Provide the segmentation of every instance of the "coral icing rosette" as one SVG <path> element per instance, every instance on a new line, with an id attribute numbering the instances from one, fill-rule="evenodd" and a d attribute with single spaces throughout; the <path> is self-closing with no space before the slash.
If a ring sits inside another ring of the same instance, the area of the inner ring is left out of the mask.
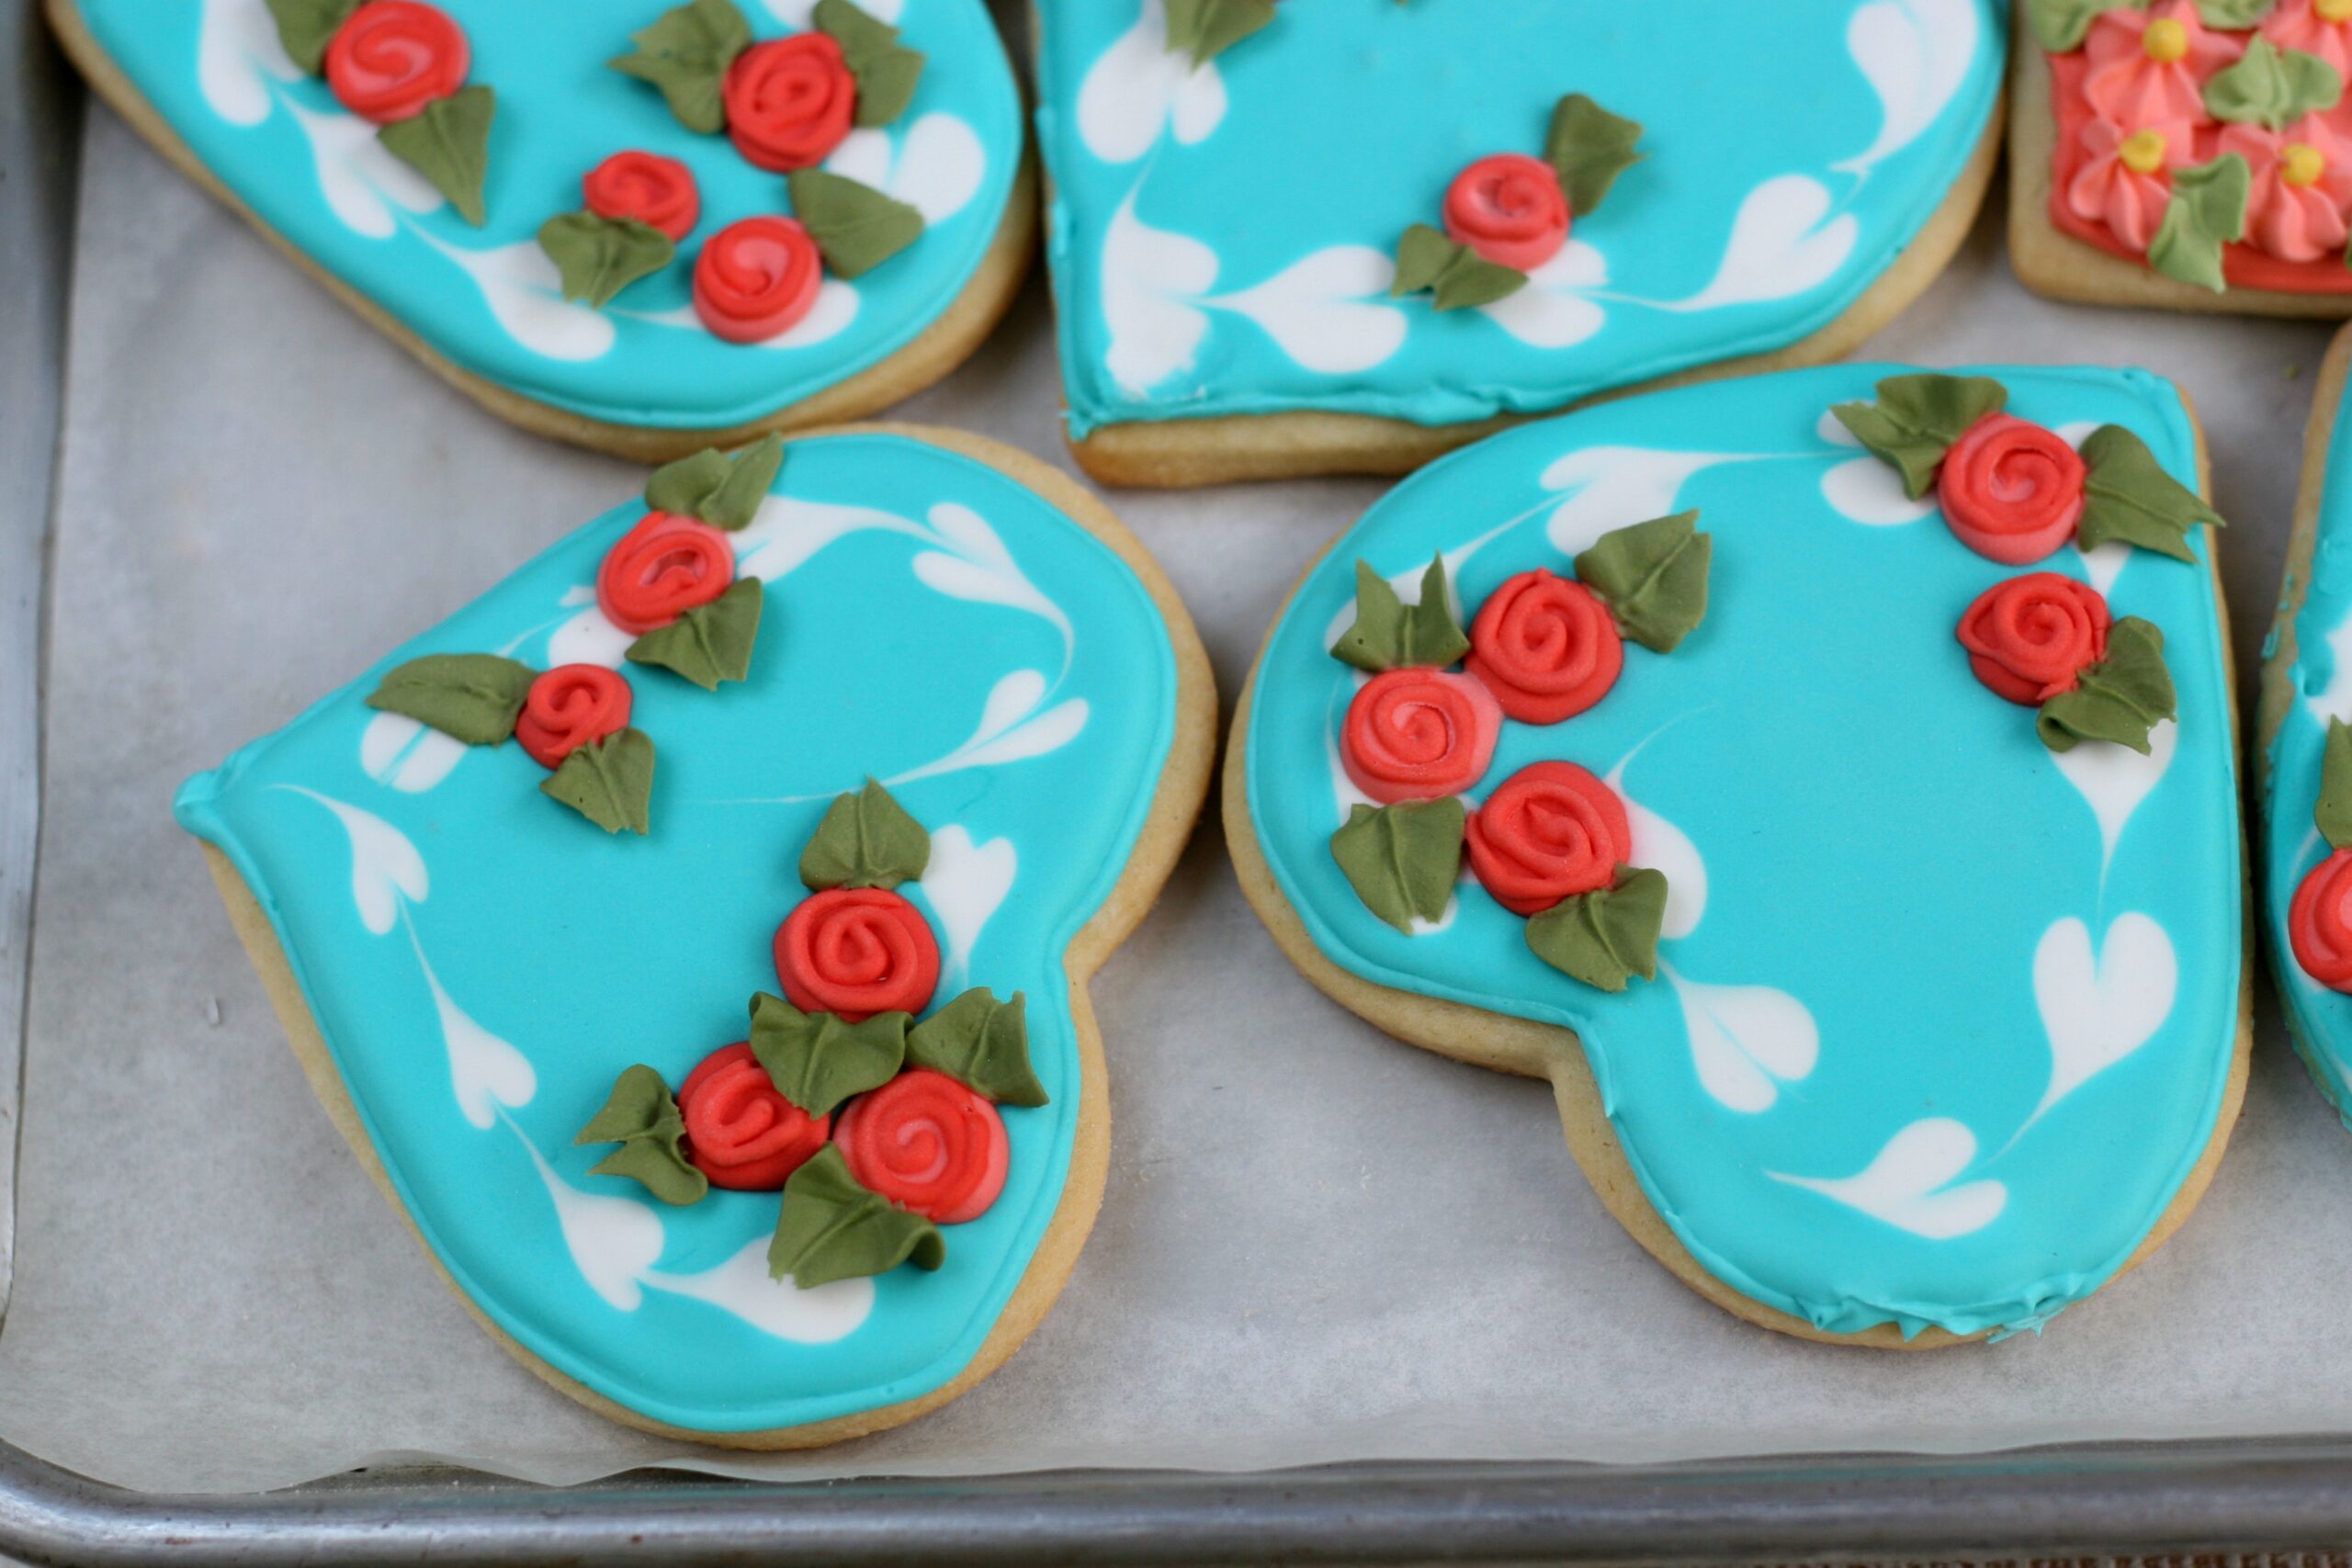
<path id="1" fill-rule="evenodd" d="M 2307 115 L 2282 133 L 2247 123 L 2223 126 L 2217 141 L 2218 152 L 2244 155 L 2251 172 L 2245 241 L 2266 254 L 2288 262 L 2312 262 L 2344 249 L 2348 235 L 2347 212 L 2352 212 L 2352 146 L 2317 115 Z"/>
<path id="2" fill-rule="evenodd" d="M 725 75 L 723 92 L 728 134 L 741 155 L 758 168 L 786 174 L 815 166 L 840 145 L 853 127 L 857 88 L 841 45 L 823 32 L 807 32 L 752 45 L 738 56 Z"/>
<path id="3" fill-rule="evenodd" d="M 788 218 L 763 216 L 742 220 L 712 235 L 703 245 L 693 274 L 693 302 L 697 317 L 713 334 L 731 343 L 762 343 L 778 337 L 805 318 L 814 304 L 822 280 L 822 259 L 814 240 L 801 222 Z"/>
<path id="4" fill-rule="evenodd" d="M 1487 686 L 1474 678 L 1424 668 L 1406 668 L 1375 675 L 1351 701 L 1342 729 L 1340 753 L 1345 773 L 1365 795 L 1383 804 L 1452 795 L 1470 787 L 1487 771 L 1499 735 L 1503 710 Z"/>
<path id="5" fill-rule="evenodd" d="M 2043 558 L 2066 543 L 2083 512 L 2087 467 L 2065 439 L 2045 427 L 2002 412 L 1978 419 L 1947 452 L 1938 474 L 1938 499 L 1952 533 L 1975 552 L 2005 565 L 2023 565 Z"/>
<path id="6" fill-rule="evenodd" d="M 2171 172 L 2192 162 L 2194 128 L 2185 119 L 2152 123 L 2129 130 L 2105 119 L 2092 118 L 2081 127 L 2078 139 L 2086 159 L 2065 184 L 2063 197 L 2076 218 L 2103 225 L 2133 252 L 2145 252 L 2156 233 L 2172 196 Z"/>
<path id="7" fill-rule="evenodd" d="M 1491 691 L 1505 715 L 1524 723 L 1552 725 L 1589 708 L 1607 694 L 1621 674 L 1624 658 L 1623 637 L 1610 610 L 1582 583 L 1538 568 L 1511 577 L 1488 597 L 1470 630 L 1473 650 L 1464 662 L 1466 671 Z"/>
<path id="8" fill-rule="evenodd" d="M 1481 158 L 1462 171 L 1450 185 L 1443 202 L 1443 229 L 1448 238 L 1498 265 L 1529 273 L 1548 261 L 1566 244 L 1571 215 L 1556 172 L 1544 160 L 1525 154 L 1503 153 Z"/>
<path id="9" fill-rule="evenodd" d="M 678 160 L 635 150 L 617 152 L 603 161 L 582 179 L 583 206 L 601 218 L 640 221 L 679 242 L 692 231 L 699 218 L 700 196 L 691 169 Z"/>
<path id="10" fill-rule="evenodd" d="M 2279 50 L 2303 51 L 2324 60 L 2341 75 L 2352 75 L 2352 0 L 2281 0 L 2262 20 L 2257 30 Z"/>
<path id="11" fill-rule="evenodd" d="M 942 1073 L 914 1068 L 852 1101 L 841 1113 L 833 1134 L 852 1174 L 864 1187 L 943 1225 L 967 1223 L 982 1215 L 1002 1190 L 1009 1162 L 1009 1145 L 1000 1113 L 988 1100 Z"/>
<path id="12" fill-rule="evenodd" d="M 546 671 L 534 679 L 515 723 L 515 738 L 528 755 L 550 770 L 581 747 L 603 739 L 628 727 L 634 696 L 627 680 L 616 671 L 596 665 L 574 663 Z"/>
<path id="13" fill-rule="evenodd" d="M 833 1124 L 831 1116 L 811 1117 L 780 1093 L 746 1041 L 724 1047 L 701 1062 L 682 1084 L 675 1097 L 685 1126 L 681 1153 L 717 1187 L 741 1190 L 775 1190 L 828 1141 Z"/>
<path id="14" fill-rule="evenodd" d="M 852 1023 L 888 1010 L 918 1013 L 930 1004 L 939 980 L 940 957 L 935 939 L 921 913 L 904 897 L 883 888 L 841 888 L 815 893 L 796 908 L 775 934 L 774 955 L 777 976 L 788 1001 L 805 1012 L 828 1012 Z"/>
<path id="15" fill-rule="evenodd" d="M 2094 111 L 2116 124 L 2138 125 L 2181 119 L 2201 124 L 2211 121 L 2204 101 L 2203 84 L 2214 72 L 2236 60 L 2244 50 L 2244 39 L 2205 26 L 2191 0 L 2162 0 L 2144 13 L 2120 5 L 2104 11 L 2092 22 L 2083 46 L 2088 67 L 2083 80 L 2083 92 Z"/>
<path id="16" fill-rule="evenodd" d="M 641 634 L 668 625 L 687 611 L 717 600 L 734 581 L 734 549 L 725 534 L 694 519 L 658 512 L 649 513 L 608 551 L 599 569 L 595 588 L 600 609 L 614 625 L 629 633 Z"/>
<path id="17" fill-rule="evenodd" d="M 2289 910 L 2289 933 L 2296 963 L 2311 978 L 2332 989 L 2352 992 L 2352 849 L 2338 849 L 2307 874 L 2295 893 Z"/>
<path id="18" fill-rule="evenodd" d="M 1607 784 L 1582 767 L 1559 761 L 1529 764 L 1495 790 L 1466 822 L 1466 852 L 1475 876 L 1498 903 L 1521 915 L 1536 915 L 1565 899 L 1608 887 L 1632 853 L 1630 823 L 1623 802 Z"/>
<path id="19" fill-rule="evenodd" d="M 2034 707 L 2077 686 L 2083 670 L 2104 660 L 2111 615 L 2104 598 L 2091 586 L 2060 573 L 2042 571 L 2007 580 L 1987 590 L 1967 609 L 1956 635 L 1970 655 L 1971 668 L 1983 684 L 2009 702 Z"/>
<path id="20" fill-rule="evenodd" d="M 464 85 L 471 58 L 467 35 L 445 12 L 417 0 L 370 0 L 352 13 L 329 41 L 322 61 L 323 74 L 336 99 L 354 114 L 379 125 L 409 119 Z"/>

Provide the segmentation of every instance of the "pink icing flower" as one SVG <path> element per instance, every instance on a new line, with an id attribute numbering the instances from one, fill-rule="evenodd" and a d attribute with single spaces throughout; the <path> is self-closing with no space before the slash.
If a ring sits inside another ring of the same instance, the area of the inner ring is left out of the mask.
<path id="1" fill-rule="evenodd" d="M 2352 74 L 2352 0 L 2283 0 L 2260 24 L 2259 32 L 2281 51 L 2294 50 L 2311 53 L 2327 62 L 2340 75 Z"/>
<path id="2" fill-rule="evenodd" d="M 2343 248 L 2351 231 L 2346 213 L 2352 211 L 2352 146 L 2316 116 L 2307 115 L 2281 134 L 2250 124 L 2230 124 L 2219 135 L 2218 152 L 2241 152 L 2251 169 L 2246 239 L 2258 249 L 2286 261 L 2308 262 Z"/>
<path id="3" fill-rule="evenodd" d="M 2170 171 L 2191 161 L 2193 132 L 2186 119 L 2156 122 L 2128 132 L 2104 119 L 2091 119 L 2079 132 L 2088 158 L 2068 184 L 2065 195 L 2069 207 L 2078 218 L 2105 224 L 2122 243 L 2135 251 L 2145 251 L 2153 241 L 2170 197 Z"/>
<path id="4" fill-rule="evenodd" d="M 2180 119 L 2201 125 L 2210 119 L 2202 100 L 2202 85 L 2215 71 L 2239 58 L 2244 42 L 2204 27 L 2191 0 L 2160 0 L 2145 13 L 2117 6 L 2096 18 L 2085 41 L 2088 66 L 2084 81 L 2085 95 L 2100 118 L 2129 127 Z"/>

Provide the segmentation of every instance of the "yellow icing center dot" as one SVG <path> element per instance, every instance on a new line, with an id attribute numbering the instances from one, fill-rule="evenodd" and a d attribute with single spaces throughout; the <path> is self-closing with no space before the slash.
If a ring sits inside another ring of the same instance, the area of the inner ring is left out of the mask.
<path id="1" fill-rule="evenodd" d="M 2119 146 L 2119 156 L 2127 168 L 2140 175 L 2153 175 L 2162 167 L 2166 150 L 2166 141 L 2162 133 L 2153 130 L 2142 130 L 2126 138 Z"/>
<path id="2" fill-rule="evenodd" d="M 2319 18 L 2329 23 L 2338 23 L 2352 19 L 2352 0 L 2314 0 L 2312 9 Z"/>
<path id="3" fill-rule="evenodd" d="M 2282 182 L 2291 186 L 2310 186 L 2319 180 L 2325 169 L 2325 158 L 2318 149 L 2307 143 L 2287 143 L 2281 150 L 2279 176 Z"/>
<path id="4" fill-rule="evenodd" d="M 2153 20 L 2147 25 L 2143 36 L 2143 51 L 2148 59 L 2159 63 L 2172 63 L 2184 59 L 2188 52 L 2189 39 L 2186 27 L 2177 19 L 2167 17 Z"/>

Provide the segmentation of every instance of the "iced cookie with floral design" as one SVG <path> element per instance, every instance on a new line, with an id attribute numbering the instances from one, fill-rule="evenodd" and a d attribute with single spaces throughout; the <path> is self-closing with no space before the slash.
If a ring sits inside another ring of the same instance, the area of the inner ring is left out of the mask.
<path id="1" fill-rule="evenodd" d="M 1472 6 L 1365 0 L 1038 0 L 1039 142 L 1053 188 L 1046 251 L 1055 277 L 1068 434 L 1081 466 L 1109 483 L 1174 485 L 1312 472 L 1401 472 L 1510 421 L 1669 376 L 1823 362 L 1842 355 L 1923 290 L 1956 249 L 1979 205 L 1996 154 L 2007 21 L 2005 0 L 1783 0 L 1743 6 L 1696 0 L 1497 0 Z"/>
<path id="2" fill-rule="evenodd" d="M 371 322 L 484 406 L 540 434 L 650 461 L 875 412 L 939 379 L 972 351 L 1007 309 L 1033 254 L 1035 200 L 1018 88 L 984 0 L 46 0 L 54 28 L 92 84 L 145 138 Z"/>
<path id="3" fill-rule="evenodd" d="M 1069 1276 L 1095 1214 L 1107 1168 L 1108 1099 L 1088 977 L 1149 908 L 1205 795 L 1216 708 L 1206 660 L 1175 592 L 1136 540 L 1080 487 L 1029 457 L 970 436 L 875 425 L 699 454 L 657 471 L 643 498 L 589 524 L 368 673 L 182 787 L 178 819 L 202 840 L 229 908 L 320 1099 L 448 1280 L 488 1328 L 548 1382 L 620 1422 L 732 1447 L 798 1448 L 876 1431 L 939 1405 L 989 1375 L 1038 1323 Z"/>
<path id="4" fill-rule="evenodd" d="M 1281 611 L 1235 720 L 1223 814 L 1245 890 L 1289 958 L 1332 998 L 1407 1043 L 1552 1083 L 1574 1156 L 1634 1239 L 1708 1299 L 1758 1325 L 1814 1338 L 1922 1347 L 2041 1325 L 2147 1255 L 2188 1215 L 2217 1165 L 2242 1096 L 2250 1021 L 2233 713 L 2198 428 L 2172 387 L 2141 371 L 2005 368 L 1950 374 L 1845 367 L 1721 382 L 1627 400 L 1498 434 L 1414 475 L 1340 536 Z"/>
<path id="5" fill-rule="evenodd" d="M 2042 294 L 2079 301 L 2282 315 L 2352 315 L 2352 276 L 2346 254 L 2352 230 L 2352 105 L 2344 102 L 2347 69 L 2352 69 L 2352 4 L 2345 0 L 2022 0 L 2012 93 L 2011 251 L 2019 277 Z"/>

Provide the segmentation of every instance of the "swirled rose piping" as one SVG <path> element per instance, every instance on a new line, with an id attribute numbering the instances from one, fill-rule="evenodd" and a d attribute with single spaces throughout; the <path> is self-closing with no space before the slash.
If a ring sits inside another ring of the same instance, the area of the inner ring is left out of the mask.
<path id="1" fill-rule="evenodd" d="M 707 1056 L 684 1080 L 676 1097 L 686 1127 L 683 1153 L 715 1186 L 738 1190 L 778 1190 L 788 1177 L 825 1145 L 832 1127 L 831 1116 L 811 1117 L 775 1089 L 747 1043 L 736 1043 Z"/>
<path id="2" fill-rule="evenodd" d="M 388 124 L 410 118 L 463 85 L 469 67 L 469 45 L 464 31 L 443 11 L 414 0 L 370 0 L 352 13 L 332 38 L 324 52 L 322 69 L 330 89 L 346 109 L 376 124 Z"/>
<path id="3" fill-rule="evenodd" d="M 810 31 L 752 45 L 737 57 L 725 76 L 722 92 L 729 136 L 742 156 L 756 166 L 778 174 L 815 167 L 838 146 L 852 129 L 856 96 L 855 83 L 840 45 L 825 33 Z"/>
<path id="4" fill-rule="evenodd" d="M 726 535 L 694 519 L 663 513 L 650 513 L 610 548 L 600 566 L 596 584 L 598 603 L 605 616 L 624 631 L 639 635 L 670 624 L 686 611 L 715 601 L 734 581 L 734 550 Z"/>
<path id="5" fill-rule="evenodd" d="M 606 738 L 628 727 L 634 697 L 628 681 L 616 671 L 593 664 L 568 664 L 541 672 L 531 684 L 515 726 L 515 738 L 528 755 L 551 770 L 578 748 Z"/>
<path id="6" fill-rule="evenodd" d="M 726 341 L 745 344 L 768 341 L 786 333 L 806 316 L 815 302 L 822 278 L 821 256 L 807 229 L 795 219 L 763 216 L 741 220 L 707 239 L 698 255 L 693 276 L 693 303 L 698 318 L 713 334 Z"/>
<path id="7" fill-rule="evenodd" d="M 700 208 L 699 191 L 691 170 L 681 161 L 635 150 L 617 152 L 600 163 L 582 178 L 583 202 L 588 210 L 608 220 L 635 220 L 662 231 L 674 241 L 684 240 L 698 221 Z"/>
<path id="8" fill-rule="evenodd" d="M 2009 415 L 1995 412 L 1977 421 L 1955 443 L 1943 459 L 1938 481 L 1939 501 L 1950 528 L 1966 546 L 1988 558 L 2010 566 L 2029 564 L 2052 553 L 2070 537 L 2084 508 L 2086 466 L 2074 448 L 2052 430 Z"/>
<path id="9" fill-rule="evenodd" d="M 1373 678 L 1352 699 L 1344 720 L 1340 746 L 1341 762 L 1348 775 L 1367 795 L 1384 804 L 1453 795 L 1476 783 L 1488 768 L 1500 731 L 1501 710 L 1493 694 L 1476 680 L 1422 668 L 1388 671 Z"/>
<path id="10" fill-rule="evenodd" d="M 1475 876 L 1497 901 L 1518 914 L 1532 916 L 1571 897 L 1611 886 L 1618 866 L 1631 860 L 1631 831 L 1625 806 L 1607 784 L 1581 767 L 1559 761 L 1531 763 L 1495 790 L 1467 821 L 1465 847 Z"/>
<path id="11" fill-rule="evenodd" d="M 2290 902 L 2288 923 L 2291 948 L 2299 966 L 2313 980 L 2335 991 L 2352 991 L 2352 848 L 2335 851 L 2306 875 Z"/>
<path id="12" fill-rule="evenodd" d="M 1447 236 L 1491 263 L 1529 272 L 1553 258 L 1566 243 L 1571 219 L 1558 175 L 1545 161 L 1526 154 L 1502 153 L 1481 158 L 1463 170 L 1450 185 L 1443 204 L 1443 226 Z"/>
<path id="13" fill-rule="evenodd" d="M 1009 1145 L 1000 1114 L 987 1100 L 944 1074 L 915 1068 L 851 1102 L 840 1114 L 835 1135 L 853 1176 L 868 1189 L 942 1224 L 967 1223 L 985 1213 L 1002 1190 L 1009 1162 Z"/>
<path id="14" fill-rule="evenodd" d="M 922 914 L 899 894 L 878 888 L 838 888 L 814 894 L 794 909 L 777 931 L 773 946 L 777 975 L 787 999 L 804 1012 L 831 1012 L 852 1023 L 884 1011 L 919 1012 L 930 1003 L 939 978 L 940 958 L 935 940 Z"/>
<path id="15" fill-rule="evenodd" d="M 2011 703 L 2035 706 L 2076 687 L 2082 671 L 2104 659 L 2111 615 L 2104 598 L 2091 586 L 2056 572 L 2041 571 L 2003 581 L 1975 599 L 1963 616 L 1957 630 L 1958 640 L 1969 650 L 1971 668 L 1983 684 Z"/>
<path id="16" fill-rule="evenodd" d="M 1524 723 L 1552 725 L 1591 707 L 1611 689 L 1623 667 L 1623 639 L 1611 611 L 1582 583 L 1538 569 L 1513 576 L 1487 599 L 1471 629 L 1472 650 L 1465 661 L 1466 671 L 1491 691 L 1505 715 Z"/>

